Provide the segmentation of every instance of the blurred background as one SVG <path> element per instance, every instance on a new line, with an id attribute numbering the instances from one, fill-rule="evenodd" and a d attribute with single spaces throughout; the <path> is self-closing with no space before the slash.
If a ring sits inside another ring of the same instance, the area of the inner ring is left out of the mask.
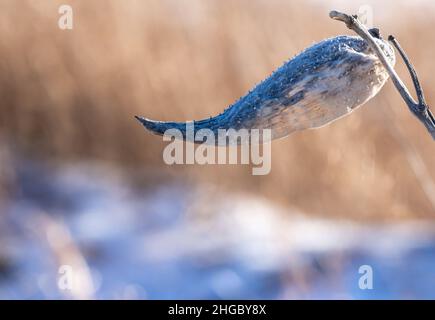
<path id="1" fill-rule="evenodd" d="M 154 119 L 184 121 L 218 114 L 287 60 L 317 41 L 341 34 L 353 34 L 341 23 L 332 21 L 327 14 L 333 9 L 356 14 L 362 6 L 372 12 L 373 23 L 384 35 L 395 34 L 411 58 L 423 84 L 429 105 L 435 100 L 435 84 L 431 77 L 434 70 L 435 6 L 431 0 L 410 1 L 188 0 L 69 1 L 73 9 L 73 30 L 58 29 L 60 1 L 0 0 L 0 299 L 86 299 L 255 298 L 278 299 L 343 298 L 347 299 L 406 298 L 435 298 L 435 147 L 428 133 L 409 111 L 390 82 L 379 95 L 354 113 L 326 127 L 293 134 L 272 144 L 272 172 L 266 176 L 253 176 L 248 165 L 165 165 L 161 156 L 166 143 L 147 132 L 132 118 L 136 114 Z M 373 290 L 359 289 L 359 266 L 368 264 L 373 270 Z M 412 85 L 401 61 L 396 69 L 411 89 Z M 59 285 L 71 271 L 74 285 L 66 289 Z"/>

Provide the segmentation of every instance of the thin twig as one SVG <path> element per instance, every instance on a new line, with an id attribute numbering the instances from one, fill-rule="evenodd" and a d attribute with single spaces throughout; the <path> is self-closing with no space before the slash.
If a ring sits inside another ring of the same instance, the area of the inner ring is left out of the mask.
<path id="1" fill-rule="evenodd" d="M 352 16 L 336 11 L 330 11 L 330 18 L 344 22 L 348 28 L 353 30 L 367 42 L 374 51 L 389 74 L 396 88 L 397 89 L 412 113 L 424 124 L 434 140 L 435 140 L 435 122 L 434 117 L 426 103 L 424 98 L 423 91 L 414 68 L 406 55 L 394 37 L 390 36 L 390 40 L 399 52 L 406 64 L 413 80 L 417 92 L 418 102 L 413 99 L 407 88 L 393 68 L 377 42 L 364 25 L 358 20 L 357 16 Z"/>
<path id="2" fill-rule="evenodd" d="M 390 35 L 388 39 L 395 47 L 399 52 L 401 56 L 404 61 L 406 66 L 410 72 L 413 83 L 416 90 L 418 99 L 420 104 L 426 104 L 423 91 L 415 69 L 410 61 L 408 57 L 394 36 Z"/>

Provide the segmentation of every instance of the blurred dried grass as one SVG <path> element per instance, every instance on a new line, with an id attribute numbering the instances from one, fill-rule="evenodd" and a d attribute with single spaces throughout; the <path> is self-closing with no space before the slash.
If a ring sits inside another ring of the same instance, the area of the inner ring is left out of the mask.
<path id="1" fill-rule="evenodd" d="M 428 134 L 410 114 L 390 83 L 380 95 L 352 115 L 320 130 L 302 132 L 273 143 L 272 170 L 270 176 L 251 176 L 249 168 L 241 166 L 186 166 L 168 167 L 163 164 L 161 154 L 165 145 L 162 140 L 145 132 L 133 119 L 135 113 L 162 120 L 187 120 L 206 117 L 221 111 L 286 60 L 316 41 L 347 32 L 342 25 L 327 18 L 330 7 L 314 2 L 292 1 L 248 1 L 190 0 L 186 2 L 174 0 L 119 1 L 111 0 L 74 1 L 74 31 L 63 31 L 57 28 L 59 1 L 2 0 L 0 4 L 0 136 L 27 157 L 41 157 L 60 162 L 97 159 L 115 163 L 121 167 L 153 173 L 159 170 L 191 180 L 199 179 L 228 190 L 243 190 L 255 193 L 318 215 L 347 217 L 356 219 L 435 218 L 435 209 L 410 163 L 409 152 L 417 152 L 425 165 L 430 167 L 435 161 L 434 145 Z M 417 8 L 391 7 L 377 2 L 373 4 L 376 21 L 384 32 L 394 33 L 402 43 L 415 63 L 427 93 L 428 102 L 435 99 L 432 76 L 435 35 L 428 31 L 434 28 L 435 12 L 428 7 L 420 17 Z M 155 183 L 152 174 L 146 175 L 145 183 Z M 406 71 L 399 65 L 399 72 L 405 79 Z M 434 171 L 427 182 L 433 183 Z M 412 151 L 404 147 L 410 143 L 413 147 Z M 405 134 L 398 134 L 398 125 Z"/>

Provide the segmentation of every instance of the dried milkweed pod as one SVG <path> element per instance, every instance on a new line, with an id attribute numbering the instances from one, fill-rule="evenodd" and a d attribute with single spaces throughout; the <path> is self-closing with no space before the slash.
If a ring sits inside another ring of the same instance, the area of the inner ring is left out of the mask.
<path id="1" fill-rule="evenodd" d="M 381 37 L 378 29 L 367 30 L 356 17 L 333 11 L 329 15 L 335 19 L 343 21 L 360 36 L 339 36 L 322 41 L 306 49 L 301 53 L 288 61 L 265 80 L 219 115 L 198 121 L 193 121 L 194 134 L 203 129 L 211 130 L 217 137 L 219 129 L 229 130 L 254 129 L 271 129 L 271 140 L 284 137 L 293 132 L 306 129 L 318 128 L 347 115 L 373 97 L 379 92 L 390 76 L 413 112 L 423 121 L 434 138 L 433 117 L 425 103 L 418 80 L 414 81 L 420 92 L 418 104 L 413 100 L 393 69 L 396 60 L 393 46 Z M 136 117 L 146 128 L 156 134 L 163 135 L 168 129 L 178 129 L 185 140 L 192 140 L 186 133 L 186 123 L 155 121 L 140 117 Z M 392 41 L 393 45 L 399 48 L 397 43 Z M 399 49 L 400 54 L 404 57 L 403 51 Z M 413 70 L 409 62 L 408 67 Z"/>

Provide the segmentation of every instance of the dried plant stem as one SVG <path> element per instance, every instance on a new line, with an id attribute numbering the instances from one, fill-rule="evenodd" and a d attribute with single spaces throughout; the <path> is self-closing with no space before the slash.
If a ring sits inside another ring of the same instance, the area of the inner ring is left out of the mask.
<path id="1" fill-rule="evenodd" d="M 392 35 L 388 38 L 399 52 L 407 67 L 411 75 L 417 94 L 418 102 L 414 100 L 409 91 L 387 59 L 384 53 L 374 38 L 363 24 L 358 20 L 357 16 L 352 16 L 336 11 L 330 11 L 330 18 L 344 22 L 348 28 L 354 31 L 365 40 L 367 41 L 377 55 L 389 74 L 396 88 L 397 89 L 412 113 L 424 124 L 434 140 L 435 140 L 435 121 L 434 117 L 425 101 L 423 91 L 414 68 L 409 59 L 397 41 Z"/>

